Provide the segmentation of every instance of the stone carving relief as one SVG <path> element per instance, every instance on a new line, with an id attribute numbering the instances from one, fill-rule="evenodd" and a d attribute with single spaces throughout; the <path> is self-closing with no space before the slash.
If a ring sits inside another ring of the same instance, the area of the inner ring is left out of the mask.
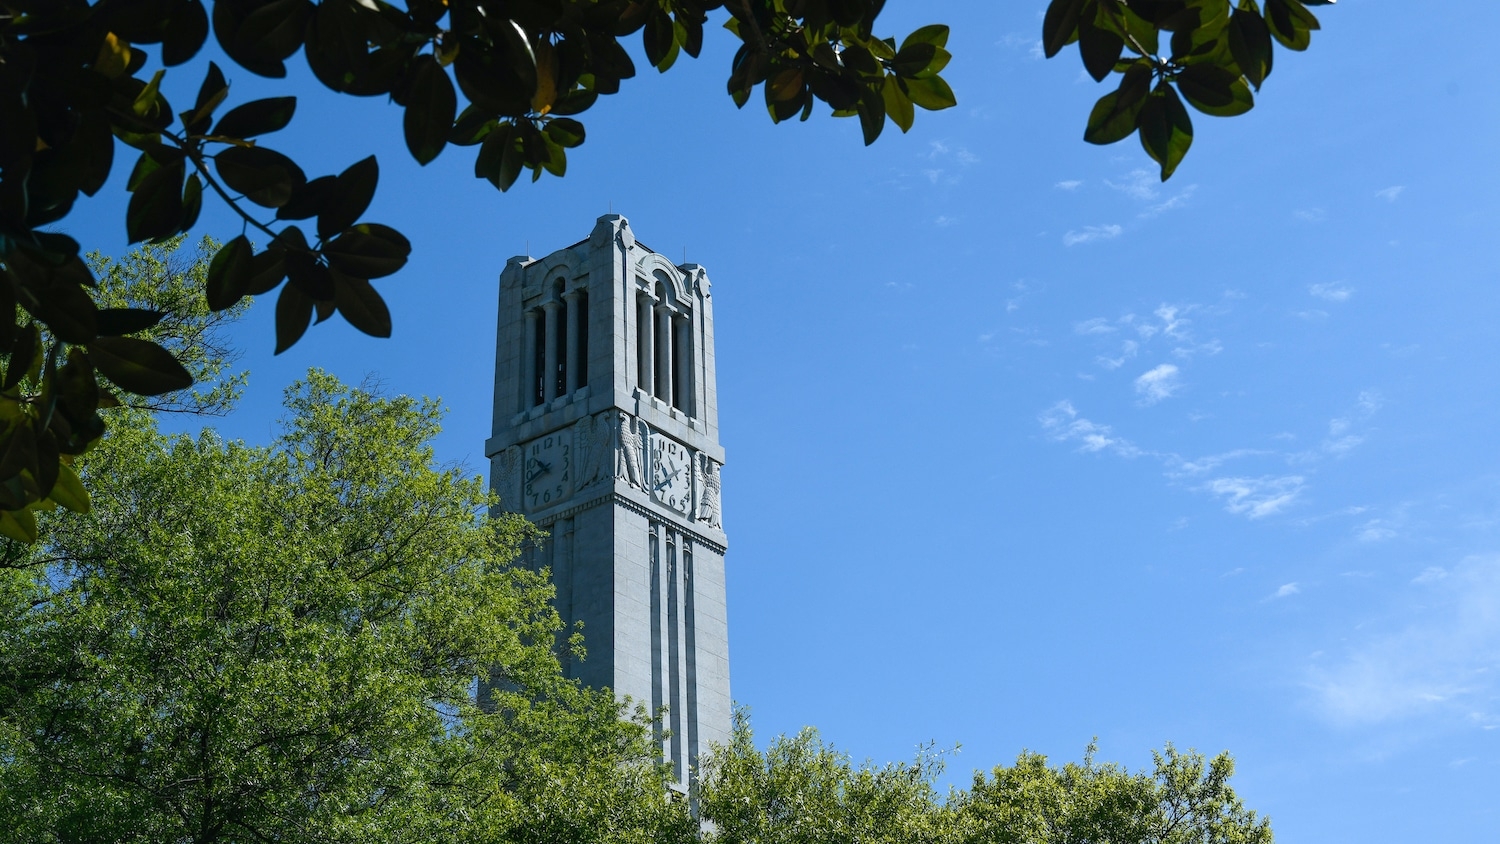
<path id="1" fill-rule="evenodd" d="M 519 490 L 519 480 L 521 460 L 521 447 L 511 446 L 498 454 L 492 463 L 492 488 L 500 497 L 502 507 L 511 507 L 518 506 L 520 501 Z"/>
<path id="2" fill-rule="evenodd" d="M 721 467 L 705 455 L 700 455 L 701 468 L 700 497 L 697 518 L 716 528 L 721 528 L 720 495 L 721 482 L 720 475 Z"/>
<path id="3" fill-rule="evenodd" d="M 644 443 L 636 421 L 628 414 L 621 411 L 618 415 L 618 437 L 619 447 L 616 453 L 614 476 L 625 480 L 633 486 L 644 491 L 648 488 L 644 471 L 643 450 Z"/>
<path id="4" fill-rule="evenodd" d="M 610 460 L 615 455 L 615 421 L 609 413 L 591 417 L 583 417 L 575 424 L 574 445 L 579 451 L 575 489 L 581 490 L 612 479 Z"/>

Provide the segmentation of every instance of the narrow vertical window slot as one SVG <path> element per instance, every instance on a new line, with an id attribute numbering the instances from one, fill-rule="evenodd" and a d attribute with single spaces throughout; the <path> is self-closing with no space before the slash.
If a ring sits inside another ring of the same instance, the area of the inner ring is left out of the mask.
<path id="1" fill-rule="evenodd" d="M 638 359 L 637 386 L 645 393 L 650 394 L 653 390 L 653 369 L 654 363 L 652 354 L 653 314 L 650 298 L 644 293 L 638 293 L 636 313 L 636 335 Z"/>
<path id="2" fill-rule="evenodd" d="M 692 391 L 692 360 L 691 321 L 686 318 L 678 318 L 672 322 L 673 346 L 673 405 L 678 409 L 691 415 L 693 406 Z"/>
<path id="3" fill-rule="evenodd" d="M 533 335 L 532 364 L 532 370 L 528 377 L 532 385 L 532 406 L 540 405 L 545 402 L 545 367 L 546 329 L 544 315 L 541 311 L 533 311 L 538 328 Z"/>
<path id="4" fill-rule="evenodd" d="M 569 340 L 570 328 L 565 310 L 557 316 L 556 325 L 558 334 L 556 347 L 558 351 L 555 371 L 553 375 L 555 382 L 555 395 L 562 396 L 568 394 L 568 359 L 567 352 Z"/>
<path id="5" fill-rule="evenodd" d="M 588 385 L 589 358 L 588 353 L 589 323 L 589 298 L 586 291 L 579 291 L 577 295 L 577 305 L 578 315 L 575 331 L 578 367 L 574 377 L 579 387 L 584 387 Z"/>

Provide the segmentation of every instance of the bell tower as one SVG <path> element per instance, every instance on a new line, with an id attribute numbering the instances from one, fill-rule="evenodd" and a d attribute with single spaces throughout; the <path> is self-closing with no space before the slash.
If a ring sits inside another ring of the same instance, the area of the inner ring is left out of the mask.
<path id="1" fill-rule="evenodd" d="M 698 264 L 676 264 L 637 241 L 624 216 L 601 216 L 587 239 L 539 259 L 511 258 L 500 277 L 493 430 L 485 451 L 491 462 L 491 483 L 506 511 L 521 513 L 548 532 L 548 539 L 532 553 L 535 565 L 549 567 L 556 587 L 558 611 L 567 626 L 581 621 L 587 658 L 576 662 L 561 654 L 568 675 L 656 710 L 666 706 L 665 732 L 657 736 L 682 794 L 692 794 L 698 758 L 712 742 L 727 743 L 731 725 L 724 559 L 727 541 L 721 526 L 720 487 L 724 452 L 718 441 L 712 298 L 707 274 Z"/>

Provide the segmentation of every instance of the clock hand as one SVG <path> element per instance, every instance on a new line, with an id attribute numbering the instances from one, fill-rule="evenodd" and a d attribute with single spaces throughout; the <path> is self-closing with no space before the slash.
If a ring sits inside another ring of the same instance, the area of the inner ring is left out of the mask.
<path id="1" fill-rule="evenodd" d="M 659 483 L 654 488 L 658 490 L 670 483 L 676 476 L 682 472 L 684 467 L 679 467 L 677 470 L 668 475 Z"/>
<path id="2" fill-rule="evenodd" d="M 550 472 L 551 468 L 550 464 L 546 464 L 536 460 L 537 469 L 526 479 L 529 482 L 544 474 Z"/>

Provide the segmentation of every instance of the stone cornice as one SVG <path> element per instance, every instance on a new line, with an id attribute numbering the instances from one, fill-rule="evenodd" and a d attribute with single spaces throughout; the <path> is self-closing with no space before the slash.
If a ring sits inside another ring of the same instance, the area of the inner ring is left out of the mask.
<path id="1" fill-rule="evenodd" d="M 541 518 L 530 518 L 533 523 L 545 529 L 563 519 L 573 517 L 582 512 L 611 502 L 624 509 L 668 525 L 691 538 L 694 543 L 702 545 L 722 555 L 727 554 L 727 543 L 722 534 L 718 538 L 712 537 L 690 524 L 685 524 L 648 505 L 643 504 L 617 491 L 589 499 L 550 513 Z"/>

